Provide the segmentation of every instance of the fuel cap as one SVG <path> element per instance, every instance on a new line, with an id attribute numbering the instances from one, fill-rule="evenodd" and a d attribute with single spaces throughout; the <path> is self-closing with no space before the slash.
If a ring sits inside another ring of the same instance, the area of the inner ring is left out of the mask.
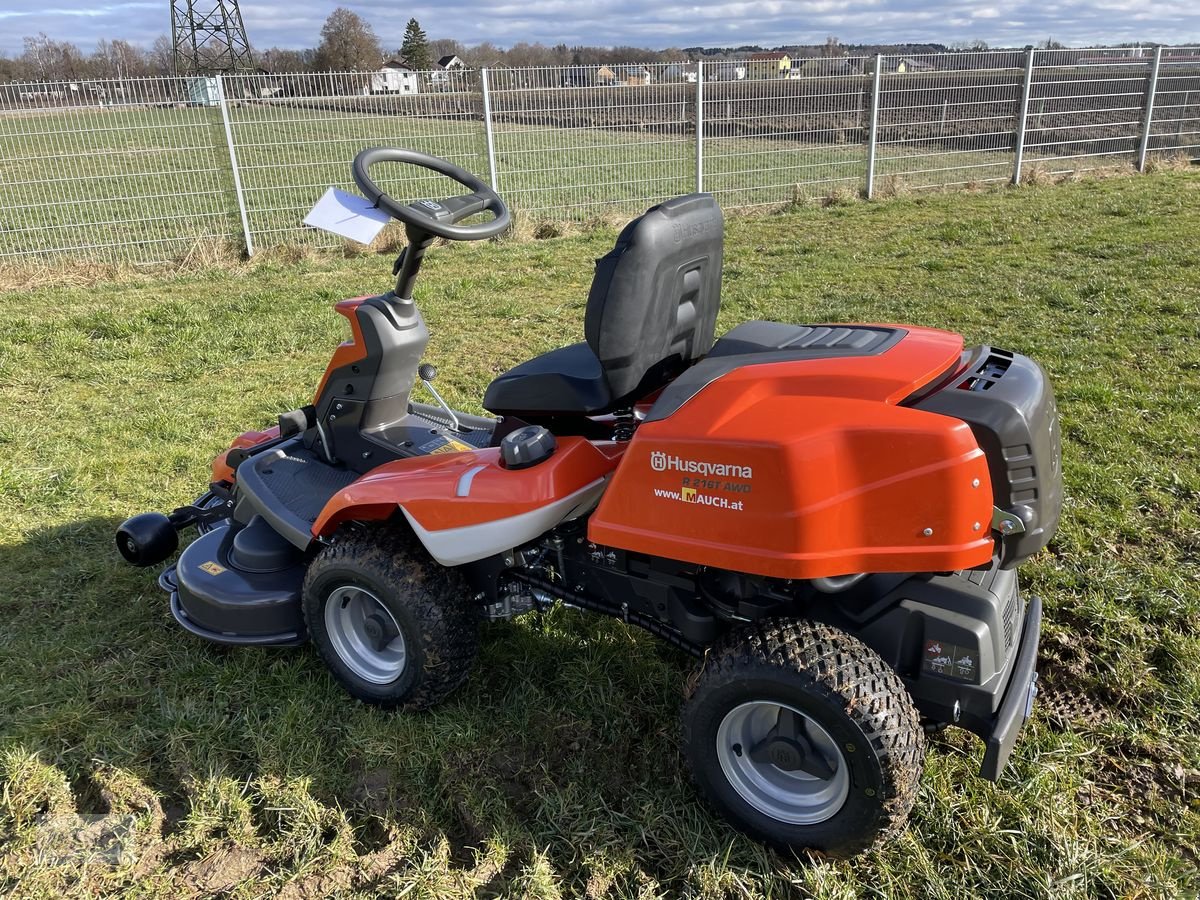
<path id="1" fill-rule="evenodd" d="M 503 438 L 500 446 L 503 463 L 509 469 L 522 469 L 538 464 L 551 456 L 556 447 L 556 441 L 552 433 L 542 426 L 528 425 L 510 433 Z"/>

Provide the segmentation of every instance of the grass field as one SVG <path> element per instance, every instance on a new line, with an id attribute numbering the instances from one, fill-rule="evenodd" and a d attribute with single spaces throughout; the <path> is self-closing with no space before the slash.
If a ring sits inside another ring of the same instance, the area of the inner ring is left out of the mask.
<path id="1" fill-rule="evenodd" d="M 174 108 L 89 108 L 38 115 L 2 114 L 0 122 L 0 256 L 46 252 L 153 263 L 177 258 L 199 241 L 243 243 L 223 122 L 217 108 Z M 288 103 L 231 105 L 230 119 L 251 231 L 257 248 L 299 243 L 333 246 L 336 238 L 303 227 L 300 221 L 330 184 L 352 189 L 349 167 L 356 152 L 369 145 L 404 146 L 446 157 L 475 172 L 488 172 L 485 137 L 478 111 L 461 95 L 430 95 L 440 117 L 387 114 L 388 98 L 358 98 L 366 110 L 379 103 L 377 112 L 302 108 Z M 495 140 L 497 178 L 502 193 L 525 220 L 593 220 L 614 214 L 633 214 L 653 202 L 695 189 L 695 138 L 686 103 L 647 108 L 648 127 L 539 127 L 499 123 Z M 777 139 L 754 137 L 709 137 L 705 144 L 705 186 L 727 207 L 786 204 L 863 188 L 867 152 L 861 142 L 812 143 L 788 134 Z M 1009 176 L 1012 154 L 963 152 L 931 143 L 883 147 L 877 169 L 882 187 L 899 178 L 908 188 Z M 394 196 L 411 199 L 460 191 L 431 179 L 410 178 L 387 185 Z"/>
<path id="2" fill-rule="evenodd" d="M 0 295 L 6 325 L 0 339 L 0 891 L 17 896 L 449 897 L 942 898 L 1194 897 L 1200 885 L 1200 388 L 1200 176 L 1174 171 L 1154 176 L 816 208 L 729 222 L 721 330 L 747 319 L 909 321 L 944 327 L 1036 357 L 1055 381 L 1063 422 L 1067 503 L 1058 538 L 1022 575 L 1046 603 L 1041 701 L 1000 784 L 979 782 L 980 742 L 952 730 L 934 738 L 910 828 L 890 846 L 851 862 L 783 859 L 736 835 L 709 814 L 687 784 L 676 745 L 677 713 L 691 661 L 625 625 L 563 609 L 485 628 L 480 662 L 463 691 L 428 715 L 388 714 L 348 701 L 310 650 L 225 650 L 190 638 L 174 625 L 153 573 L 119 563 L 111 532 L 128 513 L 186 503 L 205 487 L 208 460 L 235 434 L 305 402 L 343 328 L 329 306 L 340 298 L 386 288 L 388 259 L 263 260 L 241 267 L 86 284 L 73 277 Z M 611 229 L 566 239 L 434 248 L 419 291 L 444 396 L 473 410 L 488 380 L 513 363 L 579 335 L 592 260 L 612 245 Z"/>

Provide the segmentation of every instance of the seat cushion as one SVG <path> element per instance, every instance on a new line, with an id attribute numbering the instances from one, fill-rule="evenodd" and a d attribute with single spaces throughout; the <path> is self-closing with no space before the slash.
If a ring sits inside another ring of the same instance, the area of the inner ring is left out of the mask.
<path id="1" fill-rule="evenodd" d="M 492 381 L 484 395 L 483 407 L 496 414 L 520 415 L 524 413 L 549 414 L 592 414 L 607 411 L 613 400 L 599 361 L 586 342 L 581 342 L 545 353 L 515 367 Z"/>

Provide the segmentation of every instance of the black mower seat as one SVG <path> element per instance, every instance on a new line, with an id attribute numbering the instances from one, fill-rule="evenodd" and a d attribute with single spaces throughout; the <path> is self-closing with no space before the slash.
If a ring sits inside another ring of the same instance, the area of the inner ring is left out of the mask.
<path id="1" fill-rule="evenodd" d="M 594 414 L 603 412 L 611 406 L 613 398 L 599 361 L 586 342 L 580 342 L 545 353 L 517 366 L 495 379 L 488 388 L 484 400 L 484 407 L 493 411 L 517 411 L 549 414 L 564 413 Z"/>
<path id="2" fill-rule="evenodd" d="M 723 216 L 711 194 L 693 194 L 665 201 L 626 225 L 611 252 L 598 260 L 585 312 L 585 342 L 560 348 L 523 363 L 493 381 L 484 396 L 483 407 L 499 415 L 596 415 L 630 406 L 634 400 L 664 385 L 711 349 L 719 307 L 723 246 Z"/>

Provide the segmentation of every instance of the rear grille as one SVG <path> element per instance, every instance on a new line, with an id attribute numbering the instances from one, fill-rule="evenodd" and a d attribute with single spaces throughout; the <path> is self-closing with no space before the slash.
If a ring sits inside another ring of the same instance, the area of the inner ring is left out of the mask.
<path id="1" fill-rule="evenodd" d="M 983 362 L 977 366 L 973 374 L 962 380 L 957 387 L 962 390 L 975 391 L 985 391 L 992 387 L 1008 370 L 1013 361 L 1013 353 L 1006 351 L 992 348 L 991 352 Z"/>
<path id="2" fill-rule="evenodd" d="M 1016 621 L 1018 609 L 1018 594 L 1014 591 L 1006 602 L 1001 614 L 1001 619 L 1006 653 L 1012 649 L 1016 628 Z"/>

